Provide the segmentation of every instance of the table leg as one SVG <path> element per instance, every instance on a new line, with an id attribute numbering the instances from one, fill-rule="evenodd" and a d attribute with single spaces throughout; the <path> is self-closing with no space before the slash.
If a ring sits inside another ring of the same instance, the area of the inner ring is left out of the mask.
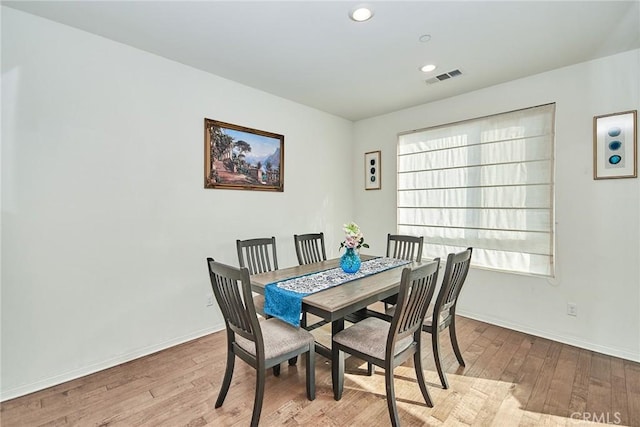
<path id="1" fill-rule="evenodd" d="M 344 359 L 339 357 L 339 351 L 332 345 L 331 351 L 332 355 L 332 381 L 333 385 L 334 397 L 341 395 L 341 391 L 343 388 L 342 380 L 344 375 L 339 375 L 339 372 L 344 371 Z M 332 340 L 333 336 L 344 329 L 344 319 L 339 319 L 332 322 Z"/>

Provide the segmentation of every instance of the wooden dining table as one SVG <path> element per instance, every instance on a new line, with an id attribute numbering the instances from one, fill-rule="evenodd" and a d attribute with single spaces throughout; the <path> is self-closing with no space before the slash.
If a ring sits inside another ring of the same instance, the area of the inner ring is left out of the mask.
<path id="1" fill-rule="evenodd" d="M 374 315 L 385 316 L 367 310 L 368 306 L 390 296 L 398 293 L 402 270 L 407 267 L 414 268 L 424 264 L 424 262 L 413 262 L 347 282 L 306 296 L 302 300 L 302 311 L 320 317 L 325 321 L 331 323 L 331 337 L 345 328 L 345 318 L 352 316 Z M 324 271 L 339 266 L 339 259 L 332 259 L 326 261 L 281 269 L 251 276 L 251 284 L 254 292 L 264 294 L 266 285 L 292 278 Z M 345 367 L 338 365 L 344 363 L 343 359 L 338 357 L 338 350 L 330 349 L 316 342 L 316 351 L 332 361 L 332 378 L 334 393 L 339 385 L 337 372 Z M 363 261 L 374 258 L 374 256 L 360 255 Z"/>

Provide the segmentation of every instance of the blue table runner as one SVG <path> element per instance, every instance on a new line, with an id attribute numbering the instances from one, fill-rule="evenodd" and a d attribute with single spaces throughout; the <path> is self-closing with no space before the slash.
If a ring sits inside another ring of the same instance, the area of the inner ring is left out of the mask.
<path id="1" fill-rule="evenodd" d="M 392 258 L 381 257 L 363 261 L 360 270 L 355 273 L 346 273 L 339 267 L 288 279 L 278 282 L 270 283 L 265 286 L 265 303 L 264 310 L 266 314 L 280 319 L 297 327 L 300 325 L 300 316 L 302 308 L 302 300 L 305 296 L 351 281 L 410 263 L 410 261 Z"/>

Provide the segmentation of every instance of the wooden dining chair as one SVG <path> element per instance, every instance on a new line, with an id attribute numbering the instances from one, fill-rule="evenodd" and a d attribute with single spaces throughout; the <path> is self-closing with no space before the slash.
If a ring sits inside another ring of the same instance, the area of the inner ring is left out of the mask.
<path id="1" fill-rule="evenodd" d="M 424 332 L 431 334 L 434 359 L 440 380 L 444 389 L 448 389 L 449 385 L 442 368 L 440 350 L 439 333 L 448 328 L 451 342 L 456 358 L 461 366 L 465 366 L 458 344 L 455 326 L 455 317 L 458 298 L 467 276 L 471 261 L 472 248 L 470 247 L 463 252 L 448 254 L 443 280 L 434 305 L 430 308 L 422 328 Z"/>
<path id="2" fill-rule="evenodd" d="M 294 237 L 294 241 L 297 258 L 300 265 L 310 264 L 327 260 L 324 239 L 324 232 L 318 233 L 311 233 L 299 235 L 295 234 Z M 307 313 L 303 311 L 301 321 L 301 326 L 310 329 L 324 325 L 326 322 L 323 321 L 315 323 L 311 327 L 307 323 Z"/>
<path id="3" fill-rule="evenodd" d="M 216 262 L 211 258 L 206 258 L 213 291 L 224 317 L 227 337 L 227 351 L 226 368 L 219 395 L 215 404 L 215 408 L 222 406 L 231 384 L 236 356 L 256 370 L 256 387 L 251 426 L 258 426 L 264 395 L 266 370 L 279 365 L 283 361 L 304 353 L 306 362 L 306 393 L 309 400 L 315 400 L 315 341 L 313 335 L 301 328 L 296 328 L 276 318 L 258 320 L 253 302 L 249 273 L 247 267 L 237 268 Z"/>
<path id="4" fill-rule="evenodd" d="M 238 257 L 239 263 L 241 267 L 247 267 L 251 275 L 272 271 L 278 269 L 276 246 L 276 240 L 274 236 L 270 238 L 258 238 L 236 241 Z"/>
<path id="5" fill-rule="evenodd" d="M 303 265 L 327 260 L 325 248 L 324 234 L 321 232 L 319 233 L 313 233 L 298 235 L 294 235 L 294 241 L 296 253 L 299 265 Z"/>
<path id="6" fill-rule="evenodd" d="M 422 258 L 424 236 L 420 236 L 420 237 L 408 235 L 396 235 L 388 234 L 387 238 L 386 257 L 415 261 L 420 261 Z M 384 299 L 383 300 L 385 311 L 397 303 L 397 295 L 393 295 Z"/>
<path id="7" fill-rule="evenodd" d="M 270 238 L 257 238 L 242 240 L 236 240 L 238 259 L 240 267 L 246 267 L 249 271 L 250 275 L 259 274 L 279 269 L 278 268 L 276 242 L 275 236 Z M 257 312 L 264 317 L 268 317 L 264 311 L 265 299 L 264 295 L 258 294 L 253 297 L 254 306 Z M 276 377 L 280 372 L 280 366 L 278 365 L 273 367 L 273 372 Z M 297 356 L 288 361 L 291 366 L 297 364 Z"/>
<path id="8" fill-rule="evenodd" d="M 247 267 L 251 275 L 264 273 L 278 269 L 276 242 L 275 236 L 270 238 L 258 238 L 243 240 L 236 240 L 239 267 Z M 254 305 L 258 313 L 265 316 L 264 309 L 264 295 L 256 295 L 254 298 Z"/>
<path id="9" fill-rule="evenodd" d="M 421 261 L 422 255 L 424 238 L 423 236 L 397 235 L 388 234 L 387 239 L 386 257 L 415 261 Z"/>
<path id="10" fill-rule="evenodd" d="M 426 403 L 429 407 L 433 406 L 424 378 L 421 357 L 421 329 L 428 307 L 433 296 L 436 284 L 440 259 L 416 268 L 404 268 L 402 272 L 396 312 L 390 322 L 374 317 L 369 317 L 335 334 L 331 344 L 339 350 L 338 359 L 332 364 L 333 376 L 337 382 L 334 386 L 334 400 L 341 400 L 344 383 L 344 352 L 348 353 L 367 362 L 385 369 L 386 400 L 392 425 L 397 427 L 400 423 L 395 398 L 393 370 L 412 356 L 418 384 Z"/>

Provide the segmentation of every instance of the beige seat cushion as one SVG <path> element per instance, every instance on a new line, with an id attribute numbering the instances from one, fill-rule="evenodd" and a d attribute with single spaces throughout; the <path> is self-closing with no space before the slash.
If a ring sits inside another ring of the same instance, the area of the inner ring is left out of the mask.
<path id="1" fill-rule="evenodd" d="M 336 334 L 332 340 L 360 352 L 382 360 L 385 359 L 386 342 L 389 333 L 390 323 L 384 320 L 374 317 L 369 317 Z M 413 341 L 413 335 L 396 342 L 394 355 L 397 355 L 411 345 Z"/>
<path id="2" fill-rule="evenodd" d="M 276 318 L 261 319 L 260 323 L 265 347 L 265 358 L 270 359 L 281 356 L 297 349 L 308 348 L 311 343 L 315 343 L 313 335 L 304 329 L 294 327 Z M 254 343 L 236 334 L 236 341 L 239 346 L 251 354 L 255 356 L 255 347 Z"/>

